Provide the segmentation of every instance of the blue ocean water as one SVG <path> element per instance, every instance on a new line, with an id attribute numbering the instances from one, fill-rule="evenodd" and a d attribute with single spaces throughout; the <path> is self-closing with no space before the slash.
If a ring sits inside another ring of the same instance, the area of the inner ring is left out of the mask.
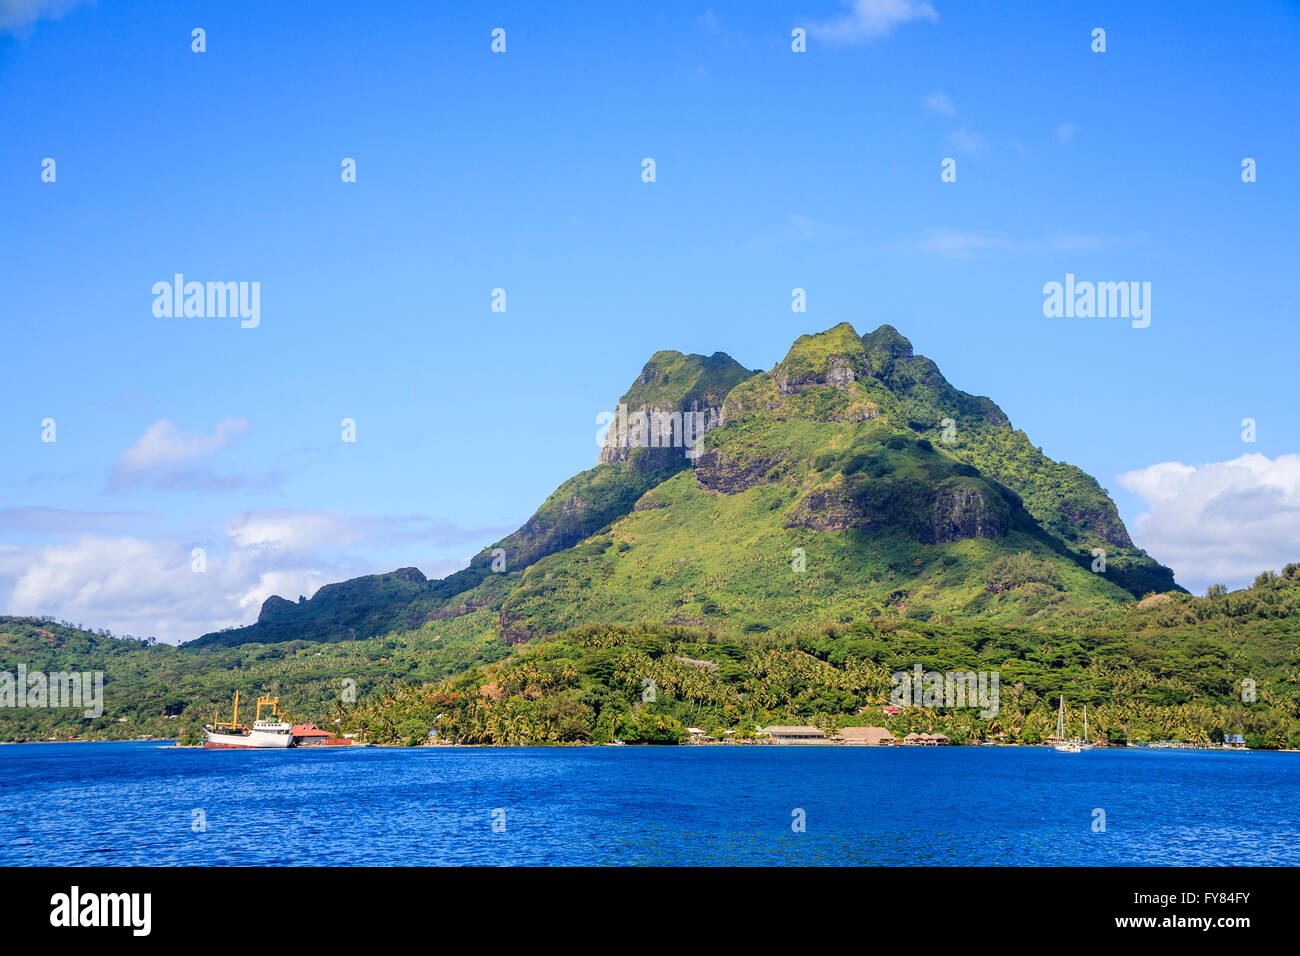
<path id="1" fill-rule="evenodd" d="M 1300 754 L 1121 750 L 1062 755 L 1045 748 L 648 747 L 503 749 L 308 749 L 273 752 L 162 749 L 156 743 L 20 745 L 0 747 L 0 864 L 9 865 L 639 865 L 1241 865 L 1300 864 Z M 1105 811 L 1105 832 L 1093 832 L 1096 809 Z M 800 809 L 807 826 L 802 833 L 791 828 Z"/>

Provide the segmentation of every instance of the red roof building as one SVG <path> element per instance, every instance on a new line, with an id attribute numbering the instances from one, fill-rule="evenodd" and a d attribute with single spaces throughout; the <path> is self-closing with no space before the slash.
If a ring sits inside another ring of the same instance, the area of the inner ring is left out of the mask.
<path id="1" fill-rule="evenodd" d="M 333 733 L 323 730 L 312 724 L 295 724 L 292 728 L 292 742 L 294 746 L 302 747 L 319 746 L 350 746 L 354 743 L 350 738 L 337 736 Z"/>
<path id="2" fill-rule="evenodd" d="M 292 728 L 292 736 L 296 738 L 324 738 L 333 737 L 332 733 L 320 729 L 313 724 L 295 724 Z"/>

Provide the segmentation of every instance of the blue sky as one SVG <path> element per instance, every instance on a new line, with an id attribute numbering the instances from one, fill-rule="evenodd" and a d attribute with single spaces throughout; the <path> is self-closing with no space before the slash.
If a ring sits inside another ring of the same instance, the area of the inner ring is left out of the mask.
<path id="1" fill-rule="evenodd" d="M 1080 465 L 1112 492 L 1135 538 L 1191 587 L 1247 584 L 1256 571 L 1300 556 L 1300 428 L 1294 415 L 1300 138 L 1297 126 L 1298 4 L 1263 1 L 1223 14 L 1221 4 L 1061 4 L 883 0 L 652 4 L 150 3 L 0 1 L 0 256 L 5 274 L 0 479 L 0 607 L 172 640 L 251 620 L 271 592 L 293 597 L 340 577 L 412 564 L 438 577 L 524 520 L 560 481 L 595 462 L 595 415 L 612 406 L 656 349 L 728 353 L 750 368 L 770 368 L 798 335 L 848 321 L 861 332 L 892 323 L 960 389 L 991 396 L 1049 455 Z M 179 272 L 191 280 L 260 282 L 260 325 L 245 330 L 235 318 L 155 317 L 151 287 Z M 1151 320 L 1044 318 L 1042 286 L 1065 278 L 1152 283 Z M 191 548 L 207 550 L 208 572 L 191 573 Z M 792 288 L 807 289 L 807 313 L 790 311 Z M 1258 182 L 1241 182 L 1242 158 L 1257 161 Z M 807 30 L 807 53 L 791 52 L 793 28 Z M 357 442 L 340 441 L 342 418 L 357 421 Z M 340 181 L 343 158 L 356 159 L 357 182 Z M 956 159 L 957 182 L 940 182 L 943 159 Z M 206 53 L 191 52 L 192 28 L 206 30 Z M 490 310 L 492 289 L 506 289 L 507 312 Z M 656 182 L 641 181 L 642 158 L 656 159 Z M 1256 420 L 1257 442 L 1242 442 L 1242 419 Z M 1106 52 L 1091 51 L 1093 28 L 1106 29 Z M 496 27 L 507 31 L 504 55 L 489 48 Z M 58 440 L 41 442 L 43 419 L 55 419 Z M 56 182 L 41 181 L 44 158 L 56 160 Z"/>

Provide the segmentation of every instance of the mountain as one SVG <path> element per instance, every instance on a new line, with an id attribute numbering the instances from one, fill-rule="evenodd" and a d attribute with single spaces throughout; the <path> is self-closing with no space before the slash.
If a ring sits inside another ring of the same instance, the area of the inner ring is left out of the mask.
<path id="1" fill-rule="evenodd" d="M 433 582 L 413 568 L 329 585 L 305 602 L 267 599 L 254 625 L 202 636 L 185 648 L 300 639 L 339 641 L 439 622 L 453 640 L 491 634 L 513 644 L 594 622 L 720 627 L 736 633 L 755 633 L 781 626 L 840 622 L 888 613 L 918 620 L 986 620 L 1021 623 L 1083 615 L 1155 592 L 1180 591 L 1171 572 L 1134 546 L 1112 501 L 1096 481 L 1079 468 L 1046 458 L 990 399 L 959 391 L 893 327 L 885 325 L 862 337 L 847 322 L 819 334 L 802 336 L 770 372 L 749 371 L 721 352 L 706 356 L 656 352 L 621 399 L 596 465 L 562 484 L 518 531 L 478 554 L 463 571 Z"/>

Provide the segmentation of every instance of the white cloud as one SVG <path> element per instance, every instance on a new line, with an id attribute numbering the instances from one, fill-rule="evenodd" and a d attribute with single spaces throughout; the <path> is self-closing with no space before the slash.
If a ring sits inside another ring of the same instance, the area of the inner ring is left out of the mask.
<path id="1" fill-rule="evenodd" d="M 1213 582 L 1235 587 L 1247 586 L 1261 570 L 1278 569 L 1285 563 L 1300 560 L 1300 455 L 1283 455 L 1273 460 L 1259 454 L 1248 454 L 1230 461 L 1189 466 L 1178 462 L 1161 463 L 1119 476 L 1120 485 L 1142 498 L 1147 510 L 1131 525 L 1135 542 L 1173 569 L 1180 583 L 1197 593 Z"/>
<path id="2" fill-rule="evenodd" d="M 57 19 L 87 0 L 0 0 L 0 32 L 17 32 L 42 18 Z"/>
<path id="3" fill-rule="evenodd" d="M 160 420 L 149 427 L 144 434 L 125 450 L 113 467 L 109 481 L 109 491 L 118 491 L 128 488 L 143 485 L 159 489 L 221 487 L 232 487 L 242 483 L 239 479 L 219 478 L 210 471 L 210 459 L 248 428 L 248 420 L 228 418 L 217 423 L 211 435 L 185 431 L 169 420 Z"/>
<path id="4" fill-rule="evenodd" d="M 7 605 L 7 614 L 50 615 L 95 629 L 105 627 L 120 635 L 153 636 L 170 643 L 191 639 L 209 631 L 252 622 L 262 601 L 276 591 L 295 599 L 300 594 L 309 595 L 331 579 L 330 570 L 298 561 L 283 567 L 265 555 L 234 549 L 225 557 L 209 556 L 204 573 L 193 571 L 190 546 L 175 541 L 153 542 L 130 537 L 85 537 L 71 543 L 16 549 L 0 556 L 0 576 L 14 579 Z"/>
<path id="5" fill-rule="evenodd" d="M 55 518 L 46 529 L 55 540 L 41 545 L 0 545 L 0 595 L 6 595 L 4 614 L 50 616 L 120 633 L 154 637 L 172 643 L 193 639 L 207 632 L 254 622 L 263 601 L 275 593 L 292 601 L 300 595 L 310 597 L 321 585 L 416 563 L 429 577 L 441 577 L 465 565 L 466 560 L 443 557 L 410 559 L 410 554 L 470 554 L 502 535 L 501 528 L 465 528 L 429 519 L 283 510 L 243 514 L 186 536 L 172 535 L 149 539 L 113 531 L 119 523 L 117 516 L 23 508 L 14 520 L 27 529 L 43 510 Z M 357 552 L 396 545 L 399 558 L 364 557 Z M 192 549 L 204 547 L 206 571 L 193 571 Z M 84 514 L 83 533 L 73 531 L 77 514 Z"/>
<path id="6" fill-rule="evenodd" d="M 834 20 L 810 25 L 808 29 L 811 35 L 832 42 L 850 43 L 882 36 L 889 34 L 895 26 L 917 20 L 937 21 L 939 15 L 927 0 L 844 0 L 844 5 L 849 8 L 845 15 Z"/>
<path id="7" fill-rule="evenodd" d="M 245 548 L 270 548 L 287 552 L 310 553 L 327 548 L 349 547 L 360 544 L 375 544 L 432 540 L 443 544 L 480 546 L 512 529 L 500 528 L 465 528 L 432 519 L 409 516 L 370 516 L 347 513 L 288 509 L 274 509 L 245 514 L 225 522 L 225 531 L 234 546 Z"/>
<path id="8" fill-rule="evenodd" d="M 1061 124 L 1056 128 L 1055 136 L 1059 144 L 1066 145 L 1071 144 L 1079 128 L 1075 124 L 1066 122 Z"/>
<path id="9" fill-rule="evenodd" d="M 953 103 L 945 92 L 939 91 L 924 98 L 922 102 L 927 109 L 945 116 L 955 116 L 957 111 Z"/>
<path id="10" fill-rule="evenodd" d="M 278 549 L 290 552 L 307 552 L 325 545 L 350 546 L 365 534 L 348 521 L 345 515 L 329 513 L 278 509 L 257 514 L 249 513 L 227 521 L 225 528 L 231 542 L 238 548 Z"/>

